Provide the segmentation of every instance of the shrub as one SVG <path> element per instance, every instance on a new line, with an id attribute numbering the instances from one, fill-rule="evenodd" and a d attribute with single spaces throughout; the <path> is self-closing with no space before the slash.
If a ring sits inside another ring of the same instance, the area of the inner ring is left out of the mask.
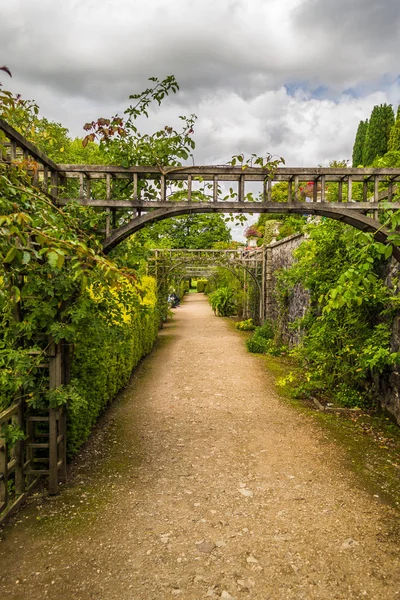
<path id="1" fill-rule="evenodd" d="M 246 341 L 246 346 L 248 351 L 252 353 L 265 353 L 267 350 L 269 341 L 259 335 L 254 334 L 253 336 Z"/>
<path id="2" fill-rule="evenodd" d="M 256 327 L 255 326 L 252 319 L 251 318 L 246 320 L 235 323 L 235 328 L 241 331 L 254 331 Z"/>
<path id="3" fill-rule="evenodd" d="M 205 291 L 207 283 L 208 283 L 206 279 L 201 279 L 197 280 L 197 292 L 203 293 Z"/>
<path id="4" fill-rule="evenodd" d="M 249 352 L 256 353 L 264 353 L 268 352 L 275 355 L 278 350 L 273 342 L 274 332 L 272 324 L 268 321 L 265 321 L 263 325 L 255 328 L 254 333 L 250 339 L 246 341 L 246 346 Z"/>
<path id="5" fill-rule="evenodd" d="M 80 328 L 75 345 L 72 366 L 72 385 L 77 394 L 77 401 L 70 402 L 68 417 L 68 453 L 71 457 L 87 439 L 97 419 L 117 393 L 127 384 L 134 368 L 145 355 L 149 353 L 157 336 L 159 325 L 159 313 L 156 306 L 156 288 L 154 279 L 145 276 L 137 285 L 140 295 L 140 304 L 125 304 L 120 303 L 120 297 L 116 295 L 113 303 L 113 293 L 100 288 L 92 298 L 92 314 Z M 105 320 L 98 307 L 107 301 L 108 314 L 113 316 Z"/>
<path id="6" fill-rule="evenodd" d="M 270 321 L 265 321 L 263 324 L 255 329 L 255 333 L 261 337 L 267 340 L 272 339 L 274 336 L 274 330 L 272 325 Z"/>
<path id="7" fill-rule="evenodd" d="M 209 295 L 209 300 L 211 305 L 214 312 L 217 316 L 229 316 L 235 313 L 236 308 L 236 304 L 234 300 L 234 292 L 231 288 L 225 287 L 221 287 L 216 290 Z"/>

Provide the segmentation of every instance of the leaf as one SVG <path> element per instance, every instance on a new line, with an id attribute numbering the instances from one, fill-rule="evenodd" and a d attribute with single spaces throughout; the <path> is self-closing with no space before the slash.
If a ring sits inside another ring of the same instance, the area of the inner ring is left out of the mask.
<path id="1" fill-rule="evenodd" d="M 62 268 L 64 264 L 65 258 L 62 254 L 58 254 L 57 267 L 58 269 L 62 269 Z"/>
<path id="2" fill-rule="evenodd" d="M 11 291 L 11 296 L 14 302 L 17 303 L 20 301 L 21 296 L 20 289 L 16 286 L 12 286 Z"/>
<path id="3" fill-rule="evenodd" d="M 18 253 L 17 248 L 13 247 L 11 247 L 3 261 L 5 263 L 11 263 L 17 255 Z"/>
<path id="4" fill-rule="evenodd" d="M 29 263 L 31 259 L 31 254 L 28 252 L 24 251 L 23 254 L 22 259 L 22 263 L 25 265 Z"/>
<path id="5" fill-rule="evenodd" d="M 387 260 L 392 254 L 393 250 L 393 246 L 391 245 L 386 245 L 384 255 Z"/>
<path id="6" fill-rule="evenodd" d="M 48 262 L 52 268 L 57 268 L 58 265 L 59 255 L 57 252 L 51 251 L 47 253 L 47 258 Z"/>

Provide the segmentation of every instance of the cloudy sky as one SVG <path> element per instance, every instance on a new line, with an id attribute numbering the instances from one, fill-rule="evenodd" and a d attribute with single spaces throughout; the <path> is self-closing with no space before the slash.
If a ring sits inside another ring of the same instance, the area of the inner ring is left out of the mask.
<path id="1" fill-rule="evenodd" d="M 355 133 L 359 120 L 368 116 L 374 104 L 384 102 L 399 104 L 400 5 L 397 0 L 64 0 L 0 0 L 0 62 L 12 70 L 13 80 L 2 79 L 7 87 L 37 101 L 43 115 L 67 125 L 73 134 L 80 135 L 85 121 L 122 111 L 128 102 L 127 95 L 144 89 L 148 77 L 174 74 L 180 85 L 180 93 L 152 115 L 155 127 L 176 122 L 176 115 L 194 113 L 198 116 L 196 163 L 222 163 L 238 152 L 275 153 L 284 156 L 289 166 L 326 164 L 331 159 L 350 158 Z"/>
<path id="2" fill-rule="evenodd" d="M 288 166 L 325 165 L 332 159 L 350 158 L 358 121 L 368 117 L 374 104 L 389 102 L 396 108 L 400 101 L 400 0 L 61 0 L 0 0 L 0 61 L 13 71 L 12 81 L 3 74 L 2 79 L 7 88 L 36 100 L 43 115 L 68 127 L 73 135 L 82 135 L 82 125 L 88 120 L 121 112 L 129 104 L 128 95 L 143 90 L 150 76 L 164 77 L 173 73 L 180 84 L 180 92 L 151 114 L 151 128 L 178 124 L 177 115 L 195 113 L 198 117 L 195 133 L 196 145 L 195 164 L 224 163 L 234 154 L 243 152 L 270 153 L 283 156 Z"/>

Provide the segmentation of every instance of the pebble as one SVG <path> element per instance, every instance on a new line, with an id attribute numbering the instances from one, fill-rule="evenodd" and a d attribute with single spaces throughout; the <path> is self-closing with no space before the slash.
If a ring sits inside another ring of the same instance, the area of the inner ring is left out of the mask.
<path id="1" fill-rule="evenodd" d="M 358 542 L 351 538 L 347 538 L 343 543 L 341 547 L 343 549 L 349 549 L 353 547 L 358 546 L 359 544 Z"/>
<path id="2" fill-rule="evenodd" d="M 244 488 L 239 488 L 239 490 L 238 490 L 243 496 L 247 497 L 251 497 L 253 496 L 253 492 L 251 490 Z"/>
<path id="3" fill-rule="evenodd" d="M 258 564 L 259 561 L 254 557 L 251 555 L 247 557 L 246 562 L 250 564 Z"/>
<path id="4" fill-rule="evenodd" d="M 203 541 L 205 542 L 198 543 L 196 544 L 197 548 L 200 552 L 207 553 L 211 553 L 214 549 L 216 547 L 214 543 L 209 541 Z"/>
<path id="5" fill-rule="evenodd" d="M 246 578 L 248 579 L 243 579 L 237 580 L 237 584 L 246 591 L 246 590 L 250 591 L 251 588 L 255 586 L 255 580 L 252 578 Z"/>

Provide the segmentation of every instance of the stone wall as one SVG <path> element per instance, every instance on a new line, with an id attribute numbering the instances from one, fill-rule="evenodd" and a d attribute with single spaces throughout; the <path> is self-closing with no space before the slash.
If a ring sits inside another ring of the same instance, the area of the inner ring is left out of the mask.
<path id="1" fill-rule="evenodd" d="M 390 372 L 379 377 L 375 382 L 375 386 L 382 405 L 391 415 L 392 413 L 400 426 L 400 366 L 396 366 L 391 368 Z M 399 293 L 398 282 L 400 275 L 400 265 L 396 260 L 392 258 L 385 274 L 385 282 L 387 286 L 391 288 L 396 295 Z M 400 352 L 400 311 L 398 311 L 393 321 L 391 343 L 391 352 Z"/>
<path id="2" fill-rule="evenodd" d="M 271 298 L 270 311 L 271 317 L 277 326 L 283 343 L 288 345 L 293 346 L 299 343 L 301 335 L 299 330 L 290 328 L 291 323 L 304 316 L 308 308 L 310 299 L 309 293 L 301 285 L 296 286 L 293 292 L 286 301 L 284 311 L 279 305 L 278 296 L 276 288 L 276 278 L 275 274 L 277 270 L 290 267 L 294 263 L 293 253 L 300 245 L 304 240 L 303 234 L 296 234 L 284 239 L 270 244 L 271 252 L 271 269 L 272 273 L 271 284 Z"/>
<path id="3" fill-rule="evenodd" d="M 270 300 L 269 311 L 270 317 L 278 327 L 282 341 L 291 348 L 300 342 L 301 331 L 291 328 L 291 323 L 304 316 L 309 306 L 310 298 L 308 291 L 298 284 L 285 302 L 284 310 L 279 305 L 277 291 L 277 280 L 275 274 L 277 270 L 290 267 L 294 260 L 293 253 L 305 239 L 303 235 L 297 234 L 270 244 L 271 278 Z M 374 384 L 374 388 L 383 408 L 391 414 L 400 426 L 400 366 L 389 369 L 390 371 L 376 378 Z M 393 258 L 388 267 L 382 274 L 387 286 L 393 289 L 395 294 L 399 293 L 400 264 Z M 400 312 L 399 310 L 393 322 L 391 344 L 391 352 L 400 352 Z"/>

